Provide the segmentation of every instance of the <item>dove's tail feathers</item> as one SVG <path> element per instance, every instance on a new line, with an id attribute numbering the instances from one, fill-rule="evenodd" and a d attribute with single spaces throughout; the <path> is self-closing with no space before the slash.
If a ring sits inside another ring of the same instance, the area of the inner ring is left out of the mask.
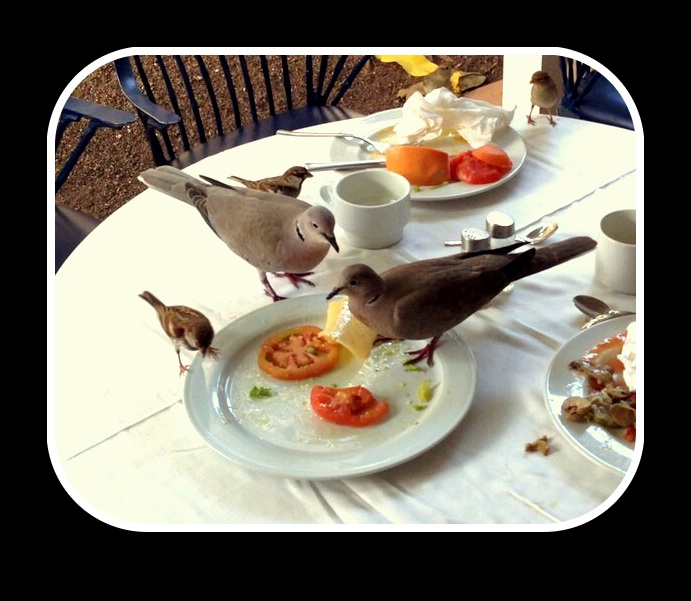
<path id="1" fill-rule="evenodd" d="M 148 291 L 144 291 L 143 293 L 139 294 L 139 297 L 143 299 L 149 303 L 152 307 L 157 308 L 165 306 L 155 295 Z"/>
<path id="2" fill-rule="evenodd" d="M 561 241 L 544 247 L 537 250 L 533 258 L 525 267 L 524 271 L 518 275 L 517 279 L 522 278 L 537 273 L 566 262 L 583 254 L 595 248 L 597 244 L 595 240 L 586 236 L 580 236 Z"/>
<path id="3" fill-rule="evenodd" d="M 148 187 L 173 197 L 187 203 L 192 204 L 192 200 L 188 194 L 188 188 L 192 187 L 200 190 L 206 185 L 198 179 L 174 167 L 166 165 L 146 170 L 139 175 L 138 179 Z"/>

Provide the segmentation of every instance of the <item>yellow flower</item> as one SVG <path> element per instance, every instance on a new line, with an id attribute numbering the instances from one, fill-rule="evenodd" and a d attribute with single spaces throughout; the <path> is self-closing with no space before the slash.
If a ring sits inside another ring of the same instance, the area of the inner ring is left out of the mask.
<path id="1" fill-rule="evenodd" d="M 423 55 L 374 55 L 381 61 L 386 63 L 391 62 L 395 62 L 402 66 L 407 73 L 411 75 L 420 77 L 428 75 L 435 71 L 439 66 L 430 61 Z"/>

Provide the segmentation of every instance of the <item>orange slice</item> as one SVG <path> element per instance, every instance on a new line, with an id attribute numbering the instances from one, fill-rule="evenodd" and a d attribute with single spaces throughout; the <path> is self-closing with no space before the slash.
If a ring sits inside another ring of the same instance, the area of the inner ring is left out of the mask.
<path id="1" fill-rule="evenodd" d="M 449 156 L 446 152 L 433 148 L 408 145 L 396 145 L 388 148 L 385 152 L 386 168 L 405 177 L 411 185 L 422 186 L 430 186 L 439 185 L 450 180 Z"/>

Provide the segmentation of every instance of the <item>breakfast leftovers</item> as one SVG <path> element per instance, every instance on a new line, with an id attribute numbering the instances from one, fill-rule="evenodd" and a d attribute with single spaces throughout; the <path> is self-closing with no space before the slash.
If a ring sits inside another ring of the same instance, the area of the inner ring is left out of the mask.
<path id="1" fill-rule="evenodd" d="M 451 181 L 461 181 L 471 184 L 484 184 L 496 182 L 509 172 L 513 166 L 512 162 L 508 154 L 501 148 L 492 144 L 486 144 L 476 149 L 462 152 L 450 159 L 450 175 Z"/>
<path id="2" fill-rule="evenodd" d="M 569 363 L 569 368 L 583 375 L 586 379 L 588 393 L 584 396 L 570 396 L 562 403 L 562 412 L 566 419 L 573 421 L 584 421 L 615 429 L 620 428 L 625 429 L 624 438 L 631 442 L 635 441 L 636 427 L 636 353 L 635 349 L 636 329 L 634 321 L 624 331 L 603 340 L 587 351 L 579 358 Z"/>
<path id="3" fill-rule="evenodd" d="M 330 301 L 327 311 L 326 324 L 318 335 L 333 343 L 340 344 L 353 354 L 359 360 L 366 360 L 377 337 L 377 333 L 362 322 L 350 312 L 347 297 L 342 297 Z"/>
<path id="4" fill-rule="evenodd" d="M 369 426 L 382 420 L 388 414 L 389 406 L 386 401 L 376 399 L 370 390 L 362 386 L 355 386 L 343 388 L 330 387 L 318 385 L 312 389 L 310 397 L 311 406 L 317 415 L 323 419 L 337 424 L 358 427 Z"/>
<path id="5" fill-rule="evenodd" d="M 544 435 L 536 440 L 532 442 L 525 444 L 525 452 L 534 452 L 539 451 L 541 454 L 546 456 L 550 452 L 551 448 L 549 442 L 549 436 Z"/>
<path id="6" fill-rule="evenodd" d="M 262 342 L 258 355 L 258 364 L 262 371 L 275 378 L 282 380 L 300 380 L 321 375 L 333 369 L 339 361 L 339 345 L 319 336 L 321 328 L 311 325 L 300 325 L 273 334 Z"/>
<path id="7" fill-rule="evenodd" d="M 450 180 L 450 158 L 448 153 L 438 149 L 423 146 L 401 145 L 394 145 L 385 150 L 386 167 L 388 170 L 403 176 L 414 186 L 434 186 L 443 184 Z"/>

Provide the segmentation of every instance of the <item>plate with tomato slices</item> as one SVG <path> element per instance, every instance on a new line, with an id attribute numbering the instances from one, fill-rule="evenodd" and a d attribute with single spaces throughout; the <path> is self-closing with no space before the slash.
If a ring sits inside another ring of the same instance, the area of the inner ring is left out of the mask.
<path id="1" fill-rule="evenodd" d="M 407 369 L 403 362 L 410 358 L 406 351 L 420 349 L 428 341 L 391 341 L 375 346 L 366 361 L 358 360 L 342 346 L 335 366 L 320 374 L 290 380 L 269 375 L 260 365 L 260 348 L 277 333 L 287 331 L 298 332 L 306 326 L 325 327 L 328 302 L 324 294 L 312 294 L 287 299 L 258 309 L 232 322 L 217 332 L 212 344 L 219 349 L 218 358 L 196 356 L 185 379 L 184 406 L 194 427 L 208 444 L 227 458 L 245 467 L 278 476 L 312 479 L 333 479 L 374 473 L 410 460 L 436 445 L 458 425 L 470 407 L 476 387 L 476 364 L 471 350 L 454 331 L 447 332 L 440 341 L 432 368 L 425 363 L 416 369 Z M 369 425 L 340 423 L 326 419 L 317 405 L 331 405 L 345 398 L 351 400 L 354 390 L 359 401 L 372 404 L 385 402 L 389 408 Z M 331 389 L 346 390 L 340 397 L 325 398 Z"/>
<path id="2" fill-rule="evenodd" d="M 635 316 L 622 316 L 605 321 L 580 332 L 562 346 L 551 362 L 546 377 L 546 401 L 550 415 L 566 439 L 595 463 L 624 474 L 629 468 L 634 452 L 635 443 L 627 440 L 625 428 L 608 428 L 594 423 L 571 421 L 566 419 L 562 411 L 562 404 L 570 396 L 584 397 L 592 393 L 585 376 L 569 368 L 569 363 L 580 358 L 587 352 L 606 339 L 625 331 L 630 322 L 635 320 Z"/>
<path id="3" fill-rule="evenodd" d="M 491 183 L 473 184 L 457 181 L 435 186 L 412 186 L 411 199 L 419 201 L 440 201 L 468 197 L 496 188 L 504 184 L 516 175 L 523 165 L 527 155 L 525 143 L 519 133 L 510 126 L 503 131 L 497 134 L 491 143 L 503 149 L 511 160 L 512 166 L 500 179 Z M 393 127 L 402 116 L 402 109 L 398 108 L 375 113 L 361 119 L 351 133 L 362 135 L 376 141 L 395 142 Z M 367 151 L 362 144 L 340 138 L 335 138 L 330 149 L 331 161 L 355 161 L 384 157 L 380 153 Z M 445 151 L 449 154 L 450 159 L 464 152 L 471 150 L 471 146 L 458 134 L 450 134 L 422 144 Z"/>

